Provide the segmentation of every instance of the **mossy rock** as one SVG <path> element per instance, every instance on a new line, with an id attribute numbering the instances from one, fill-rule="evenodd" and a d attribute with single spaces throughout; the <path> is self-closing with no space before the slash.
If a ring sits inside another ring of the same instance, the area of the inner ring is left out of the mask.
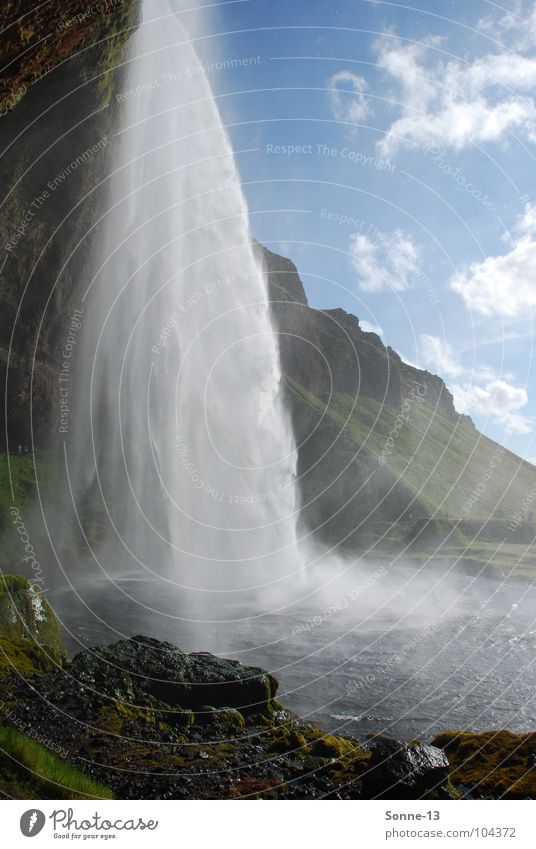
<path id="1" fill-rule="evenodd" d="M 134 724 L 144 726 L 154 726 L 157 720 L 154 712 L 119 702 L 115 702 L 100 708 L 98 715 L 97 724 L 100 730 L 112 734 L 120 736 L 125 733 L 125 724 Z"/>
<path id="2" fill-rule="evenodd" d="M 178 729 L 187 729 L 194 725 L 196 721 L 196 716 L 192 710 L 188 708 L 170 708 L 170 711 L 164 710 L 159 711 L 159 715 L 163 720 L 165 725 Z"/>
<path id="3" fill-rule="evenodd" d="M 279 684 L 274 677 L 260 668 L 242 666 L 238 661 L 219 658 L 207 653 L 187 654 L 172 644 L 143 636 L 137 636 L 109 646 L 99 646 L 76 655 L 68 665 L 68 670 L 74 678 L 91 688 L 97 688 L 100 693 L 119 700 L 145 705 L 150 698 L 174 709 L 189 709 L 199 713 L 205 705 L 224 710 L 234 709 L 245 715 L 263 713 L 271 715 L 271 701 Z"/>
<path id="4" fill-rule="evenodd" d="M 25 577 L 8 575 L 0 577 L 0 678 L 12 671 L 17 671 L 24 676 L 32 675 L 38 672 L 51 672 L 61 664 L 66 654 L 59 623 L 50 605 Z"/>
<path id="5" fill-rule="evenodd" d="M 294 729 L 287 729 L 283 728 L 278 730 L 273 740 L 268 747 L 270 752 L 285 753 L 291 752 L 297 755 L 304 755 L 309 753 L 306 739 L 302 734 Z"/>
<path id="6" fill-rule="evenodd" d="M 476 795 L 486 798 L 495 798 L 502 797 L 515 799 L 536 798 L 536 732 L 524 734 L 514 734 L 505 730 L 476 733 L 449 731 L 438 734 L 432 741 L 432 745 L 442 748 L 448 757 L 450 769 L 450 780 L 453 785 L 465 785 Z"/>
<path id="7" fill-rule="evenodd" d="M 324 735 L 314 741 L 311 745 L 311 754 L 316 757 L 329 758 L 334 758 L 339 759 L 355 750 L 355 744 L 346 739 L 332 735 Z"/>
<path id="8" fill-rule="evenodd" d="M 195 715 L 195 720 L 201 724 L 206 725 L 216 725 L 221 730 L 233 731 L 239 728 L 244 728 L 246 724 L 245 719 L 241 712 L 234 708 L 226 707 L 220 708 L 216 708 L 212 706 L 203 706 Z"/>
<path id="9" fill-rule="evenodd" d="M 5 637 L 20 637 L 30 640 L 34 639 L 38 645 L 49 651 L 54 658 L 58 661 L 67 654 L 61 632 L 60 625 L 52 608 L 39 590 L 24 576 L 5 575 L 0 578 L 0 634 Z"/>
<path id="10" fill-rule="evenodd" d="M 12 672 L 17 672 L 24 678 L 38 673 L 51 672 L 57 667 L 54 660 L 33 641 L 22 637 L 7 637 L 0 635 L 0 678 L 4 678 Z"/>

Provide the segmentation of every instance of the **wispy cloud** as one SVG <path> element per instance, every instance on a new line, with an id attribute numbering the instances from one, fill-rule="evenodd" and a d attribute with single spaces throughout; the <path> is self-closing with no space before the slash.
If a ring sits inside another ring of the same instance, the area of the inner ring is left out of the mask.
<path id="1" fill-rule="evenodd" d="M 523 0 L 514 0 L 509 10 L 499 7 L 492 13 L 480 19 L 477 26 L 483 32 L 493 38 L 507 43 L 511 49 L 523 52 L 536 47 L 536 3 L 532 0 L 528 3 Z"/>
<path id="2" fill-rule="evenodd" d="M 505 429 L 506 433 L 518 435 L 529 434 L 532 430 L 529 419 L 519 412 L 528 404 L 528 398 L 525 390 L 511 385 L 502 380 L 495 380 L 484 386 L 477 386 L 470 384 L 455 384 L 450 387 L 454 397 L 456 408 L 462 413 L 482 415 L 490 418 Z"/>
<path id="3" fill-rule="evenodd" d="M 366 97 L 367 84 L 364 78 L 348 70 L 344 70 L 333 75 L 328 81 L 330 102 L 333 114 L 336 120 L 358 124 L 362 123 L 373 111 L 370 102 Z"/>
<path id="4" fill-rule="evenodd" d="M 419 253 L 410 236 L 398 228 L 390 234 L 376 229 L 371 237 L 357 232 L 351 236 L 349 249 L 352 266 L 358 276 L 358 285 L 362 291 L 377 293 L 385 290 L 404 291 L 413 285 L 418 262 Z"/>
<path id="5" fill-rule="evenodd" d="M 420 338 L 421 358 L 423 363 L 430 371 L 437 372 L 446 377 L 455 377 L 460 376 L 463 372 L 463 368 L 459 363 L 450 345 L 445 341 L 432 335 L 422 334 Z"/>
<path id="6" fill-rule="evenodd" d="M 359 323 L 362 330 L 369 333 L 374 333 L 380 336 L 385 335 L 382 327 L 376 324 L 360 319 Z"/>
<path id="7" fill-rule="evenodd" d="M 487 366 L 477 369 L 465 367 L 448 342 L 435 336 L 423 334 L 420 338 L 420 352 L 423 365 L 433 372 L 437 372 L 446 379 L 453 378 L 458 380 L 454 383 L 449 383 L 449 387 L 452 392 L 457 410 L 468 415 L 485 416 L 503 428 L 507 433 L 520 435 L 530 433 L 532 429 L 529 419 L 520 412 L 528 403 L 528 397 L 525 389 L 516 386 L 496 374 Z"/>

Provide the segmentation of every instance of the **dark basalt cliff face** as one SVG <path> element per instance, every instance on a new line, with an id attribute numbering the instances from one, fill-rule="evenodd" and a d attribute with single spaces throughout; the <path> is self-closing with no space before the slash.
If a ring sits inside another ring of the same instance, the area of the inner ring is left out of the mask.
<path id="1" fill-rule="evenodd" d="M 296 267 L 292 262 L 258 245 L 268 278 L 273 313 L 280 340 L 281 361 L 285 374 L 326 402 L 330 395 L 338 392 L 372 398 L 398 410 L 415 385 L 427 385 L 426 401 L 446 416 L 460 418 L 455 410 L 452 396 L 440 377 L 406 364 L 392 348 L 384 346 L 378 334 L 362 331 L 357 317 L 341 309 L 319 310 L 310 307 Z"/>
<path id="2" fill-rule="evenodd" d="M 83 272 L 88 270 L 95 223 L 103 187 L 99 187 L 111 151 L 119 114 L 112 91 L 122 84 L 124 48 L 139 19 L 139 0 L 106 0 L 91 7 L 81 0 L 55 0 L 27 5 L 26 0 L 4 3 L 0 15 L 2 34 L 0 49 L 0 176 L 2 208 L 0 215 L 0 386 L 7 391 L 8 433 L 12 447 L 18 443 L 45 442 L 54 417 L 54 409 L 59 409 L 58 378 L 72 311 L 81 308 Z"/>
<path id="3" fill-rule="evenodd" d="M 90 5 L 84 0 L 48 0 L 44 3 L 24 0 L 4 0 L 0 18 L 2 26 L 2 72 L 0 80 L 0 110 L 9 111 L 23 97 L 29 86 L 60 66 L 63 61 L 71 61 L 75 55 L 102 40 L 103 53 L 108 49 L 104 41 L 111 35 L 120 31 L 121 24 L 128 26 L 132 23 L 130 16 L 133 3 L 129 0 L 106 0 Z M 70 63 L 71 73 L 74 67 Z"/>

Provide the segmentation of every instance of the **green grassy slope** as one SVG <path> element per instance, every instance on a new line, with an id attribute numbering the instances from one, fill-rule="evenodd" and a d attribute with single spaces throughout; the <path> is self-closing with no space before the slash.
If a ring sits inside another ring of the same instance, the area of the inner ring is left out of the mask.
<path id="1" fill-rule="evenodd" d="M 396 409 L 373 398 L 336 393 L 326 402 L 288 377 L 288 392 L 296 421 L 305 423 L 301 437 L 299 469 L 304 518 L 311 527 L 320 528 L 330 543 L 380 556 L 397 551 L 417 559 L 433 552 L 436 556 L 485 562 L 493 555 L 491 565 L 502 570 L 530 573 L 530 564 L 536 561 L 536 549 L 532 548 L 533 529 L 530 510 L 524 523 L 514 533 L 509 527 L 513 516 L 536 485 L 536 473 L 533 467 L 478 432 L 466 417 L 452 417 L 416 396 L 406 408 L 403 421 Z"/>
<path id="2" fill-rule="evenodd" d="M 298 445 L 298 468 L 304 530 L 328 545 L 371 555 L 461 560 L 465 568 L 477 569 L 488 562 L 499 571 L 532 574 L 536 556 L 532 543 L 536 533 L 536 469 L 477 431 L 470 419 L 456 412 L 452 395 L 440 377 L 407 364 L 375 334 L 363 331 L 357 318 L 341 309 L 319 310 L 310 307 L 296 267 L 289 261 L 257 245 L 266 272 L 275 325 L 279 335 L 281 366 L 286 379 L 286 394 Z"/>
<path id="3" fill-rule="evenodd" d="M 93 780 L 73 767 L 59 756 L 24 734 L 8 726 L 0 726 L 0 751 L 1 755 L 0 776 L 0 791 L 11 798 L 30 799 L 112 799 L 113 795 L 109 788 Z"/>

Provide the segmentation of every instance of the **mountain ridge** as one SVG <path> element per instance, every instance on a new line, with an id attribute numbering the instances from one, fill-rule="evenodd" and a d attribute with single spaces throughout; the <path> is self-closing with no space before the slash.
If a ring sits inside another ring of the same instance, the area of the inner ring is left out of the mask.
<path id="1" fill-rule="evenodd" d="M 357 317 L 341 309 L 320 310 L 310 307 L 296 265 L 256 242 L 255 247 L 265 269 L 274 325 L 277 332 L 287 401 L 298 446 L 298 477 L 302 501 L 301 517 L 305 530 L 330 546 L 369 553 L 410 552 L 412 556 L 436 549 L 437 554 L 477 563 L 494 553 L 485 549 L 502 542 L 515 548 L 505 566 L 515 556 L 526 562 L 517 547 L 533 543 L 535 529 L 533 516 L 527 514 L 524 526 L 513 530 L 512 517 L 536 483 L 536 470 L 527 462 L 479 432 L 470 418 L 456 411 L 452 395 L 440 377 L 405 363 L 390 346 L 385 346 L 378 335 L 362 330 Z"/>

